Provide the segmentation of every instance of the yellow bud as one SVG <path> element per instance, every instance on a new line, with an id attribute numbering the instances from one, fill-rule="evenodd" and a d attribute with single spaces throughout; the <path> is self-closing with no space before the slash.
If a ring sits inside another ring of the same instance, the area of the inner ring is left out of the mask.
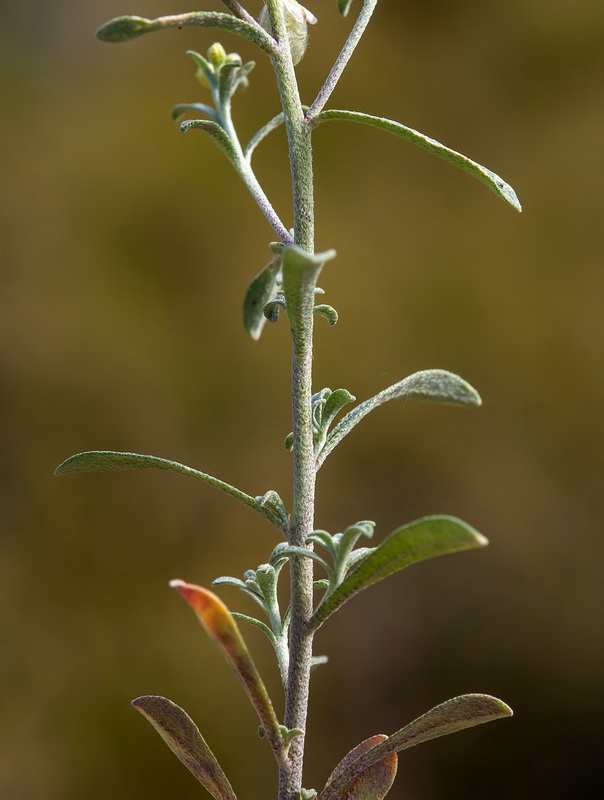
<path id="1" fill-rule="evenodd" d="M 224 48 L 220 43 L 216 42 L 208 49 L 207 54 L 208 60 L 212 63 L 216 70 L 219 70 L 221 66 L 225 63 L 227 57 Z"/>

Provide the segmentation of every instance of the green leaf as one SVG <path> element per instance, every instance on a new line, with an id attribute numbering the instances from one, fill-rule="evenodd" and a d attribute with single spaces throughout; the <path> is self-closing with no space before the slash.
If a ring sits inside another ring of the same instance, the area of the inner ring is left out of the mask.
<path id="1" fill-rule="evenodd" d="M 230 137 L 221 125 L 211 120 L 194 119 L 196 120 L 187 120 L 181 123 L 180 128 L 181 132 L 185 133 L 193 129 L 200 129 L 207 133 L 235 166 L 239 165 L 239 156 Z"/>
<path id="2" fill-rule="evenodd" d="M 227 62 L 220 68 L 219 75 L 219 90 L 220 106 L 224 107 L 231 97 L 235 90 L 238 73 L 243 64 L 240 58 L 239 59 Z"/>
<path id="3" fill-rule="evenodd" d="M 274 323 L 278 321 L 282 309 L 286 309 L 285 301 L 283 295 L 277 294 L 274 300 L 272 300 L 265 304 L 263 310 L 263 314 L 266 320 L 272 323 Z"/>
<path id="4" fill-rule="evenodd" d="M 346 405 L 355 401 L 357 398 L 345 389 L 336 389 L 327 397 L 322 414 L 322 423 L 327 430 L 341 409 Z"/>
<path id="5" fill-rule="evenodd" d="M 269 490 L 263 495 L 255 498 L 259 508 L 270 512 L 271 518 L 278 519 L 282 530 L 289 531 L 290 520 L 289 515 L 281 498 L 277 492 L 273 490 Z"/>
<path id="6" fill-rule="evenodd" d="M 184 103 L 182 104 L 178 104 L 173 107 L 171 111 L 171 116 L 174 121 L 184 114 L 191 112 L 206 114 L 209 118 L 216 122 L 217 122 L 217 116 L 215 110 L 210 106 L 203 103 Z"/>
<path id="7" fill-rule="evenodd" d="M 423 560 L 446 554 L 484 546 L 488 543 L 487 539 L 461 520 L 450 516 L 428 516 L 401 527 L 393 532 L 364 559 L 360 561 L 336 589 L 330 594 L 326 595 L 311 618 L 309 628 L 316 629 L 345 602 L 360 591 L 404 568 Z"/>
<path id="8" fill-rule="evenodd" d="M 275 44 L 272 39 L 259 25 L 253 25 L 230 14 L 221 12 L 202 12 L 204 11 L 165 16 L 154 19 L 148 19 L 136 16 L 121 16 L 110 20 L 103 25 L 96 33 L 97 38 L 106 42 L 119 43 L 152 32 L 170 28 L 201 27 L 225 30 L 251 41 L 266 53 L 272 53 Z"/>
<path id="9" fill-rule="evenodd" d="M 265 305 L 275 299 L 278 288 L 278 277 L 281 266 L 281 256 L 275 256 L 263 270 L 254 277 L 246 292 L 243 304 L 243 317 L 244 327 L 253 340 L 259 339 L 266 320 L 264 313 Z"/>
<path id="10" fill-rule="evenodd" d="M 259 674 L 232 614 L 220 598 L 205 588 L 179 580 L 172 580 L 170 586 L 176 589 L 193 609 L 207 633 L 221 651 L 238 679 L 257 713 L 277 760 L 281 763 L 284 755 L 284 744 L 279 724 L 266 688 Z"/>
<path id="11" fill-rule="evenodd" d="M 110 20 L 102 25 L 96 32 L 96 37 L 102 41 L 112 43 L 119 43 L 137 37 L 154 29 L 151 20 L 137 16 L 131 16 L 125 15 Z"/>
<path id="12" fill-rule="evenodd" d="M 316 124 L 332 120 L 350 121 L 368 125 L 393 134 L 405 139 L 443 159 L 472 175 L 489 187 L 504 200 L 518 211 L 522 210 L 520 203 L 513 188 L 498 175 L 460 153 L 449 148 L 432 138 L 402 124 L 388 119 L 358 112 L 330 109 L 320 113 L 316 119 Z"/>
<path id="13" fill-rule="evenodd" d="M 274 644 L 275 642 L 275 636 L 273 632 L 265 623 L 258 619 L 239 612 L 231 612 L 234 619 L 239 622 L 245 622 L 261 630 L 269 639 Z"/>
<path id="14" fill-rule="evenodd" d="M 331 583 L 334 578 L 334 572 L 328 563 L 320 556 L 312 550 L 308 550 L 302 547 L 292 546 L 285 542 L 283 542 L 274 549 L 270 557 L 271 562 L 286 557 L 304 557 L 309 558 L 317 562 L 327 573 Z"/>
<path id="15" fill-rule="evenodd" d="M 396 754 L 391 754 L 359 773 L 353 780 L 347 783 L 345 794 L 336 795 L 344 800 L 384 800 L 393 784 L 397 772 L 398 760 Z M 388 738 L 386 735 L 380 734 L 369 738 L 362 742 L 350 751 L 338 764 L 329 779 L 321 796 L 335 784 L 345 771 L 360 758 Z"/>
<path id="16" fill-rule="evenodd" d="M 317 457 L 317 470 L 322 465 L 329 454 L 350 431 L 373 409 L 390 400 L 402 398 L 473 407 L 480 406 L 482 402 L 479 394 L 470 384 L 455 374 L 445 370 L 432 369 L 418 372 L 385 389 L 373 397 L 365 401 L 347 413 L 328 436 Z"/>
<path id="17" fill-rule="evenodd" d="M 216 800 L 237 800 L 234 792 L 219 763 L 203 738 L 195 724 L 182 708 L 166 698 L 159 696 L 142 696 L 132 701 L 131 705 L 150 722 L 171 750 Z"/>
<path id="18" fill-rule="evenodd" d="M 239 589 L 244 592 L 259 604 L 264 610 L 264 600 L 259 591 L 251 587 L 248 583 L 236 578 L 228 576 L 222 576 L 212 581 L 212 586 L 228 585 Z"/>
<path id="19" fill-rule="evenodd" d="M 283 250 L 283 288 L 288 316 L 295 337 L 302 334 L 305 324 L 305 311 L 304 307 L 310 288 L 314 289 L 317 278 L 325 262 L 335 257 L 335 249 L 319 254 L 309 254 L 296 245 L 290 245 Z"/>
<path id="20" fill-rule="evenodd" d="M 170 471 L 189 476 L 201 481 L 215 488 L 232 497 L 260 514 L 276 526 L 279 530 L 284 531 L 283 522 L 280 515 L 275 511 L 273 506 L 258 502 L 255 498 L 212 476 L 189 467 L 177 462 L 153 456 L 126 452 L 104 451 L 88 451 L 71 456 L 57 467 L 54 474 L 58 476 L 72 473 L 123 470 L 132 470 L 153 469 Z"/>
<path id="21" fill-rule="evenodd" d="M 353 0 L 337 0 L 339 13 L 343 16 L 347 16 L 347 15 L 352 4 Z"/>
<path id="22" fill-rule="evenodd" d="M 338 321 L 339 316 L 337 311 L 332 306 L 325 304 L 320 304 L 315 306 L 313 310 L 315 314 L 321 316 L 327 320 L 330 326 L 334 326 Z"/>
<path id="23" fill-rule="evenodd" d="M 284 122 L 284 114 L 281 112 L 270 120 L 261 128 L 257 132 L 249 141 L 244 150 L 244 154 L 249 163 L 250 162 L 254 151 L 259 144 L 274 130 L 281 126 Z"/>
<path id="24" fill-rule="evenodd" d="M 505 703 L 498 699 L 485 694 L 469 694 L 454 698 L 436 707 L 372 748 L 351 763 L 328 784 L 320 795 L 318 800 L 342 800 L 349 797 L 347 791 L 357 777 L 374 764 L 386 757 L 427 741 L 490 721 L 511 716 L 513 712 Z"/>
<path id="25" fill-rule="evenodd" d="M 187 50 L 185 53 L 191 57 L 198 68 L 197 76 L 201 84 L 210 87 L 216 85 L 217 75 L 215 66 L 199 53 L 193 50 Z"/>

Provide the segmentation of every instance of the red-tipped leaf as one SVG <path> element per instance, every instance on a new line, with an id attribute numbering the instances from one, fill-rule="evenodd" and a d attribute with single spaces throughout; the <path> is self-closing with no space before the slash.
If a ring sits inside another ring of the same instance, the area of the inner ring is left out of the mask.
<path id="1" fill-rule="evenodd" d="M 224 603 L 213 593 L 201 587 L 178 580 L 172 580 L 169 585 L 178 591 L 193 609 L 210 637 L 222 652 L 247 694 L 259 717 L 268 740 L 278 760 L 282 759 L 284 751 L 284 742 L 277 718 L 267 691 L 248 650 L 234 618 Z"/>

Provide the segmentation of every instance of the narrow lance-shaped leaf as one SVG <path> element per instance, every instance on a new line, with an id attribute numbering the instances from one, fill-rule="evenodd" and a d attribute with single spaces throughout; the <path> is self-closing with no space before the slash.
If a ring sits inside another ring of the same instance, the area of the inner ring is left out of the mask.
<path id="1" fill-rule="evenodd" d="M 150 722 L 171 750 L 212 796 L 216 800 L 237 800 L 236 795 L 217 760 L 200 733 L 196 725 L 183 709 L 168 699 L 160 696 L 142 696 L 132 701 L 132 706 Z"/>
<path id="2" fill-rule="evenodd" d="M 398 761 L 397 754 L 392 754 L 374 764 L 359 774 L 347 786 L 346 800 L 383 800 L 389 792 L 396 776 Z M 350 751 L 338 764 L 328 780 L 326 785 L 326 789 L 335 781 L 355 762 L 374 747 L 388 739 L 386 735 L 380 734 L 369 738 L 362 742 Z"/>
<path id="3" fill-rule="evenodd" d="M 204 11 L 159 17 L 155 19 L 149 19 L 137 16 L 121 16 L 110 20 L 101 26 L 96 33 L 96 37 L 102 41 L 112 43 L 120 43 L 145 34 L 169 28 L 198 27 L 203 27 L 226 30 L 253 42 L 264 51 L 268 53 L 272 52 L 274 45 L 274 41 L 259 25 L 250 23 L 223 12 L 202 12 Z"/>
<path id="4" fill-rule="evenodd" d="M 386 757 L 427 741 L 490 721 L 511 716 L 513 712 L 505 703 L 498 699 L 485 694 L 469 694 L 454 698 L 434 708 L 360 756 L 330 782 L 319 796 L 319 800 L 345 800 L 349 797 L 347 790 L 358 776 L 374 764 Z"/>
<path id="5" fill-rule="evenodd" d="M 244 689 L 256 711 L 264 729 L 267 738 L 278 761 L 282 760 L 284 752 L 284 744 L 280 727 L 267 691 L 233 617 L 224 603 L 213 593 L 201 587 L 178 580 L 172 580 L 169 585 L 178 591 L 193 609 L 210 637 L 222 652 Z"/>
<path id="6" fill-rule="evenodd" d="M 72 473 L 123 470 L 132 470 L 153 469 L 171 471 L 192 477 L 213 487 L 232 497 L 260 514 L 276 526 L 280 530 L 284 530 L 283 523 L 278 514 L 272 508 L 221 480 L 177 462 L 153 456 L 126 452 L 104 451 L 88 451 L 71 456 L 59 465 L 54 472 L 58 476 Z"/>
<path id="7" fill-rule="evenodd" d="M 323 464 L 326 458 L 339 443 L 369 412 L 388 401 L 401 398 L 441 403 L 445 404 L 475 407 L 480 406 L 482 402 L 479 394 L 470 384 L 456 374 L 440 369 L 431 369 L 417 372 L 396 383 L 360 404 L 345 415 L 329 434 L 317 458 L 317 469 Z"/>
<path id="8" fill-rule="evenodd" d="M 309 624 L 311 628 L 317 628 L 348 599 L 362 590 L 400 570 L 414 563 L 438 556 L 484 546 L 488 543 L 487 539 L 463 521 L 451 516 L 429 516 L 399 528 L 390 535 L 353 569 L 333 593 L 326 595 L 313 615 Z"/>
<path id="9" fill-rule="evenodd" d="M 332 120 L 350 121 L 368 125 L 393 134 L 405 139 L 428 151 L 467 172 L 485 184 L 504 200 L 518 211 L 523 210 L 514 189 L 497 174 L 460 153 L 447 147 L 436 140 L 402 124 L 388 119 L 359 112 L 343 110 L 330 109 L 320 113 L 316 119 L 316 124 Z"/>

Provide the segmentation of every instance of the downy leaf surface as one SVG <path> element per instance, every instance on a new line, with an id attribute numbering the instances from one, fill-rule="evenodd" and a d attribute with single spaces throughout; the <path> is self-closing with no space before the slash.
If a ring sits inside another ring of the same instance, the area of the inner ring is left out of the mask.
<path id="1" fill-rule="evenodd" d="M 309 625 L 313 628 L 317 628 L 346 601 L 362 590 L 414 563 L 438 556 L 484 546 L 488 543 L 487 539 L 463 521 L 451 516 L 429 516 L 403 526 L 392 533 L 357 564 L 337 588 L 330 594 L 326 595 L 311 618 Z"/>
<path id="2" fill-rule="evenodd" d="M 170 749 L 212 796 L 216 800 L 237 800 L 235 793 L 218 762 L 193 721 L 184 710 L 170 700 L 160 696 L 142 696 L 132 701 L 131 705 L 150 722 Z"/>
<path id="3" fill-rule="evenodd" d="M 227 483 L 210 475 L 189 467 L 178 462 L 153 456 L 127 452 L 105 451 L 88 451 L 71 456 L 57 467 L 54 474 L 58 476 L 73 473 L 124 470 L 135 470 L 154 469 L 174 472 L 192 477 L 222 491 L 260 514 L 275 525 L 280 530 L 284 530 L 283 521 L 273 507 L 259 501 Z M 261 501 L 267 496 L 263 494 Z"/>
<path id="4" fill-rule="evenodd" d="M 392 754 L 377 762 L 358 775 L 346 788 L 346 794 L 341 796 L 343 800 L 384 800 L 390 789 L 396 776 L 398 761 L 397 754 Z M 326 789 L 343 774 L 347 768 L 363 755 L 388 738 L 386 735 L 380 734 L 369 738 L 362 742 L 350 751 L 338 764 L 326 784 Z"/>
<path id="5" fill-rule="evenodd" d="M 398 136 L 414 144 L 465 171 L 485 184 L 506 202 L 518 211 L 523 210 L 513 188 L 497 174 L 460 153 L 447 147 L 436 140 L 398 122 L 360 112 L 334 109 L 322 111 L 316 118 L 316 125 L 326 121 L 337 120 L 355 122 L 371 126 Z"/>
<path id="6" fill-rule="evenodd" d="M 358 775 L 362 774 L 366 769 L 386 757 L 427 741 L 487 722 L 513 715 L 510 707 L 497 698 L 482 694 L 468 694 L 451 699 L 437 706 L 360 756 L 335 777 L 325 788 L 319 796 L 319 800 L 346 800 L 348 788 L 352 785 Z"/>
<path id="7" fill-rule="evenodd" d="M 482 402 L 479 394 L 469 383 L 457 375 L 446 370 L 438 369 L 430 369 L 417 372 L 383 390 L 373 397 L 361 403 L 346 414 L 329 434 L 317 457 L 317 469 L 323 464 L 326 458 L 345 436 L 371 411 L 384 403 L 394 399 L 410 399 L 452 405 L 475 407 L 480 406 Z"/>

